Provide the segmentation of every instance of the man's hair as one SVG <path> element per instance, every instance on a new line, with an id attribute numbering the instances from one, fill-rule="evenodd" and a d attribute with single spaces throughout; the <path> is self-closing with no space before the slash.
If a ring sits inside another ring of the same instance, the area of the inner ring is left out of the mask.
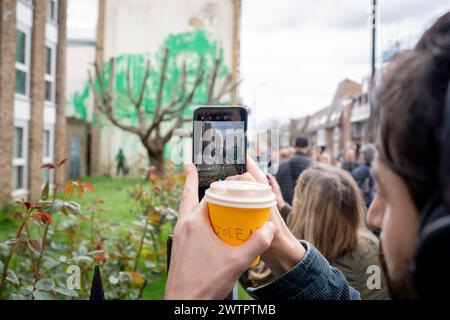
<path id="1" fill-rule="evenodd" d="M 372 144 L 368 144 L 363 146 L 361 152 L 364 163 L 365 164 L 370 166 L 375 157 L 376 153 L 376 149 Z"/>
<path id="2" fill-rule="evenodd" d="M 303 148 L 307 147 L 309 143 L 307 137 L 303 136 L 299 136 L 301 137 L 297 137 L 295 141 L 295 147 L 302 148 Z"/>
<path id="3" fill-rule="evenodd" d="M 293 210 L 288 222 L 290 230 L 299 239 L 304 239 L 312 243 L 328 260 L 332 261 L 341 255 L 354 250 L 360 245 L 365 245 L 366 237 L 368 231 L 364 223 L 365 207 L 357 184 L 348 172 L 330 165 L 316 163 L 304 171 L 299 177 L 294 191 Z"/>
<path id="4" fill-rule="evenodd" d="M 439 191 L 439 183 L 440 137 L 446 93 L 450 77 L 450 12 L 437 20 L 433 26 L 425 32 L 414 49 L 403 53 L 392 62 L 377 89 L 374 96 L 373 124 L 378 125 L 377 142 L 381 161 L 387 165 L 404 179 L 417 209 L 422 210 L 429 199 Z"/>

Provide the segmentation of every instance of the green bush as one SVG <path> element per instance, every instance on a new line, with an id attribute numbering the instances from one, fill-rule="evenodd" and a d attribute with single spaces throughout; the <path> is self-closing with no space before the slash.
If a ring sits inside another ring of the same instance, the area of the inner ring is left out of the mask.
<path id="1" fill-rule="evenodd" d="M 0 224 L 6 230 L 16 227 L 12 237 L 2 243 L 0 247 L 0 299 L 87 299 L 89 295 L 94 267 L 100 265 L 106 299 L 124 299 L 163 298 L 166 275 L 166 249 L 165 242 L 174 225 L 183 182 L 182 176 L 170 171 L 165 174 L 164 178 L 151 174 L 149 180 L 139 181 L 128 180 L 117 192 L 117 186 L 105 190 L 93 189 L 97 181 L 100 186 L 103 178 L 90 179 L 88 182 L 70 181 L 64 186 L 64 193 L 51 192 L 51 186 L 47 183 L 43 189 L 41 199 L 35 202 L 21 202 L 1 211 L 5 215 L 13 218 L 12 222 L 7 219 Z M 55 176 L 65 161 L 55 164 L 49 164 L 44 167 L 55 170 Z"/>

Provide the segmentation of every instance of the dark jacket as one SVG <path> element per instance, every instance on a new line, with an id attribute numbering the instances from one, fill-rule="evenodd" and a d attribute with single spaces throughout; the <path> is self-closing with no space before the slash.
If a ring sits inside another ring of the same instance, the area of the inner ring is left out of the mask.
<path id="1" fill-rule="evenodd" d="M 381 265 L 378 254 L 379 250 L 379 241 L 374 235 L 368 232 L 362 234 L 359 246 L 354 250 L 342 255 L 329 264 L 334 267 L 338 268 L 345 276 L 350 285 L 359 291 L 362 299 L 375 300 L 380 300 L 389 299 L 389 295 L 383 272 L 381 272 Z M 376 266 L 380 272 L 381 277 L 380 282 L 380 288 L 375 288 L 369 289 L 367 283 L 371 275 L 368 271 L 371 266 Z M 289 224 L 289 220 L 292 212 L 292 207 L 287 204 L 280 210 L 280 213 L 287 224 Z"/>
<path id="2" fill-rule="evenodd" d="M 341 166 L 342 169 L 350 173 L 352 173 L 352 171 L 359 165 L 355 162 L 344 161 Z"/>
<path id="3" fill-rule="evenodd" d="M 367 208 L 369 207 L 373 199 L 375 192 L 375 183 L 373 178 L 370 172 L 370 168 L 367 164 L 363 164 L 354 169 L 351 173 L 358 185 L 363 198 Z"/>
<path id="4" fill-rule="evenodd" d="M 303 153 L 298 150 L 292 157 L 281 164 L 277 173 L 276 178 L 279 185 L 284 199 L 287 203 L 292 204 L 293 194 L 297 179 L 302 172 L 304 170 L 310 165 L 312 161 L 310 157 Z"/>
<path id="5" fill-rule="evenodd" d="M 305 241 L 300 241 L 306 250 L 306 255 L 294 268 L 271 282 L 258 288 L 248 288 L 249 293 L 258 299 L 300 300 L 347 300 L 360 299 L 360 293 L 350 286 L 342 272 L 338 269 L 331 266 L 328 262 L 313 245 Z"/>

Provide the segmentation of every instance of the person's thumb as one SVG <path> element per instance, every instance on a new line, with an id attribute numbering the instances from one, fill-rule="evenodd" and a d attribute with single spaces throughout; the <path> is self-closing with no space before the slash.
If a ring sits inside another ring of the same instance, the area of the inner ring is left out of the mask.
<path id="1" fill-rule="evenodd" d="M 275 226 L 272 221 L 267 221 L 262 227 L 255 231 L 245 243 L 239 246 L 240 251 L 240 256 L 244 258 L 245 256 L 245 264 L 249 266 L 255 259 L 257 257 L 264 253 L 270 246 L 275 234 Z"/>

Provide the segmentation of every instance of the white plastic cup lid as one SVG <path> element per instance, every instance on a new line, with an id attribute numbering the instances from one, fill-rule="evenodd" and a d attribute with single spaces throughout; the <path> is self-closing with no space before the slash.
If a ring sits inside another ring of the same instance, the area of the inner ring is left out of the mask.
<path id="1" fill-rule="evenodd" d="M 271 192 L 271 187 L 268 185 L 247 181 L 240 181 L 226 180 L 224 181 L 217 181 L 212 183 L 209 189 L 206 190 L 205 195 L 207 202 L 219 205 L 242 208 L 268 208 L 276 205 L 275 195 Z"/>

